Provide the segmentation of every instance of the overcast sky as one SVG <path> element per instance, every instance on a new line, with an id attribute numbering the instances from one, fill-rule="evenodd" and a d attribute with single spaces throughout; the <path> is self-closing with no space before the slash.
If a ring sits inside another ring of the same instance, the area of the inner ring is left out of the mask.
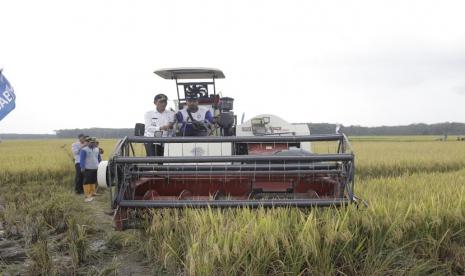
<path id="1" fill-rule="evenodd" d="M 114 1 L 47 1 L 0 0 L 1 22 L 0 66 L 13 87 L 17 97 L 17 108 L 0 122 L 0 133 L 52 133 L 55 129 L 95 127 L 132 127 L 137 122 L 142 122 L 144 113 L 153 107 L 153 95 L 163 91 L 171 99 L 177 96 L 174 83 L 152 74 L 155 69 L 174 67 L 210 67 L 222 69 L 227 78 L 216 83 L 222 94 L 235 98 L 235 112 L 240 116 L 244 111 L 246 119 L 262 113 L 273 113 L 291 122 L 325 122 L 371 126 L 452 121 L 465 122 L 465 1 L 326 1 Z"/>

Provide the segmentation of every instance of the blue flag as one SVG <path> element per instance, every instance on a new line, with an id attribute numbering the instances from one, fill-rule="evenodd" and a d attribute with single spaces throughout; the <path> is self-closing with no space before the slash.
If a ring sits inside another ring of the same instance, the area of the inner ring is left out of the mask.
<path id="1" fill-rule="evenodd" d="M 13 89 L 8 81 L 3 75 L 1 69 L 0 71 L 0 121 L 6 116 L 16 107 L 15 104 L 16 97 Z"/>

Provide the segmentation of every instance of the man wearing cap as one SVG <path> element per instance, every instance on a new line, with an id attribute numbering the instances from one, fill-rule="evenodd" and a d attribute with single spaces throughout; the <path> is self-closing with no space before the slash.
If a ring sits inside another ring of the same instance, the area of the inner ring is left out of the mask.
<path id="1" fill-rule="evenodd" d="M 168 97 L 164 94 L 157 94 L 154 99 L 155 109 L 150 111 L 146 112 L 145 116 L 145 129 L 144 136 L 149 137 L 167 137 L 172 136 L 172 129 L 174 124 L 175 118 L 175 112 L 166 109 Z M 146 143 L 145 145 L 147 156 L 163 156 L 163 145 L 161 144 Z"/>
<path id="2" fill-rule="evenodd" d="M 86 203 L 92 201 L 95 194 L 97 181 L 97 172 L 98 166 L 101 161 L 101 157 L 98 146 L 96 148 L 96 138 L 92 137 L 87 139 L 88 145 L 82 148 L 80 152 L 80 165 L 81 171 L 84 175 L 83 189 Z"/>
<path id="3" fill-rule="evenodd" d="M 78 195 L 83 193 L 83 174 L 81 173 L 80 162 L 80 150 L 87 145 L 86 139 L 87 137 L 83 134 L 79 134 L 78 136 L 78 140 L 72 144 L 71 149 L 74 157 L 75 169 L 75 191 Z"/>
<path id="4" fill-rule="evenodd" d="M 198 97 L 196 93 L 186 94 L 186 101 L 187 105 L 181 110 L 176 114 L 177 119 L 178 123 L 182 124 L 180 128 L 180 136 L 208 136 L 208 124 L 213 123 L 213 118 L 211 113 L 208 109 L 198 105 Z"/>

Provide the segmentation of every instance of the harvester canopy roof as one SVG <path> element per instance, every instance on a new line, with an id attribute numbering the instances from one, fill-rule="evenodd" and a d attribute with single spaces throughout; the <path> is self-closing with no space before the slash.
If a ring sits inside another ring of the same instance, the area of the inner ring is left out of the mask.
<path id="1" fill-rule="evenodd" d="M 213 78 L 217 79 L 221 78 L 225 78 L 224 74 L 221 70 L 213 68 L 172 68 L 166 69 L 156 70 L 154 73 L 161 77 L 165 79 L 209 79 Z"/>

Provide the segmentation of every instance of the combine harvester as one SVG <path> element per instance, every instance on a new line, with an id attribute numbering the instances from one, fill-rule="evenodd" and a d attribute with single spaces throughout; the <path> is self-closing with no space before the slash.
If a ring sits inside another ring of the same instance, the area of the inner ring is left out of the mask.
<path id="1" fill-rule="evenodd" d="M 110 159 L 100 164 L 98 172 L 99 185 L 116 187 L 111 196 L 115 228 L 119 230 L 134 226 L 134 219 L 137 209 L 157 208 L 209 207 L 213 208 L 244 207 L 285 207 L 342 206 L 358 200 L 353 194 L 354 182 L 354 158 L 348 139 L 344 134 L 320 135 L 311 135 L 306 124 L 291 124 L 274 115 L 259 115 L 239 125 L 233 111 L 233 99 L 219 96 L 215 87 L 215 80 L 226 77 L 220 70 L 201 68 L 180 68 L 155 71 L 162 78 L 175 80 L 178 98 L 175 102 L 177 109 L 183 108 L 186 103 L 186 94 L 196 93 L 199 99 L 199 105 L 209 108 L 216 118 L 216 124 L 210 128 L 208 136 L 184 137 L 179 133 L 174 137 L 161 138 L 139 136 L 144 133 L 136 125 L 136 136 L 123 138 L 118 142 Z M 164 143 L 164 156 L 147 157 L 137 155 L 135 149 L 142 148 L 144 143 Z M 313 152 L 313 144 L 319 142 L 334 144 L 334 152 L 324 154 Z"/>

